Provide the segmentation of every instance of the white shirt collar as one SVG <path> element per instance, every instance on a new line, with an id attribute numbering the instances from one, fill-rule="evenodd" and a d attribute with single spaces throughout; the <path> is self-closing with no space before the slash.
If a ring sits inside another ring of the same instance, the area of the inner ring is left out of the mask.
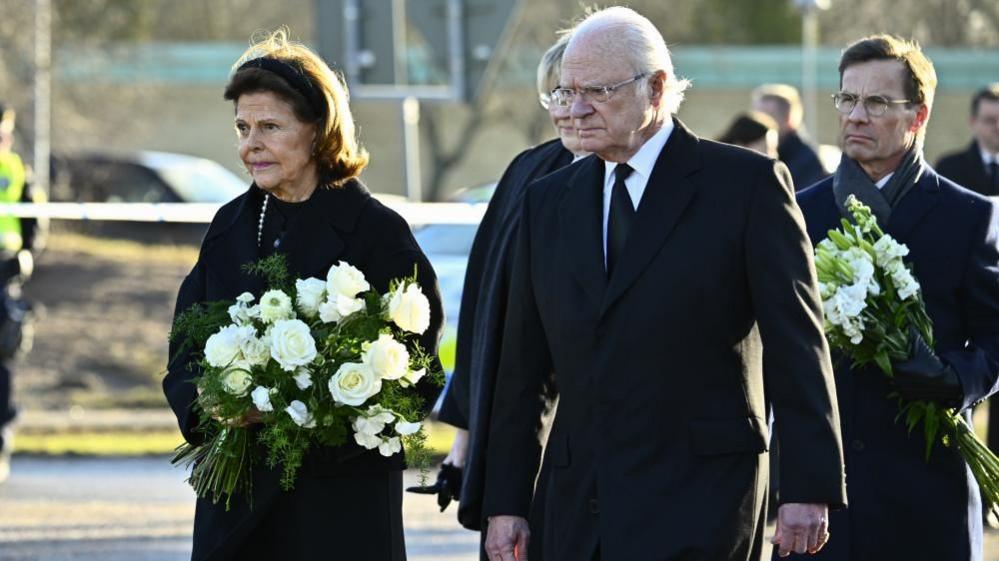
<path id="1" fill-rule="evenodd" d="M 892 172 L 882 178 L 877 182 L 875 184 L 876 186 L 879 190 L 883 188 L 889 181 L 894 174 L 894 172 Z"/>
<path id="2" fill-rule="evenodd" d="M 979 143 L 979 149 L 981 157 L 983 163 L 986 167 L 993 163 L 999 163 L 999 154 L 993 154 L 985 150 Z"/>
<path id="3" fill-rule="evenodd" d="M 632 194 L 636 209 L 658 158 L 675 126 L 671 117 L 667 118 L 660 129 L 640 147 L 638 151 L 626 162 L 634 170 L 631 176 L 638 175 L 641 179 L 641 188 L 637 194 L 637 198 Z M 613 184 L 614 172 L 618 163 L 605 161 L 605 190 Z"/>

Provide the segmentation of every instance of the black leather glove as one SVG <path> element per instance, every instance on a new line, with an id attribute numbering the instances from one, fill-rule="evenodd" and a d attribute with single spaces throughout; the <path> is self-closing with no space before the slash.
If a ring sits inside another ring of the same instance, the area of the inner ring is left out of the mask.
<path id="1" fill-rule="evenodd" d="M 449 464 L 442 464 L 435 483 L 431 485 L 409 487 L 405 491 L 420 494 L 437 494 L 437 502 L 440 507 L 440 511 L 444 512 L 452 500 L 459 500 L 462 481 L 462 469 Z"/>
<path id="2" fill-rule="evenodd" d="M 964 396 L 960 380 L 952 368 L 941 360 L 918 333 L 914 329 L 910 329 L 909 337 L 910 343 L 909 359 L 893 363 L 894 384 L 901 396 L 907 400 L 932 401 L 949 408 L 960 406 Z"/>

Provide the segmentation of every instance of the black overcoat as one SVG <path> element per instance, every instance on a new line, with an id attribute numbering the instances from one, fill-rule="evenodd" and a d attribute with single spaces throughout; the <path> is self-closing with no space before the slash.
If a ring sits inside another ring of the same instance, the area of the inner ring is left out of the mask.
<path id="1" fill-rule="evenodd" d="M 992 186 L 981 156 L 981 152 L 977 141 L 972 141 L 965 150 L 943 156 L 937 164 L 936 171 L 941 175 L 961 186 L 986 196 L 999 196 L 999 190 Z"/>
<path id="2" fill-rule="evenodd" d="M 560 140 L 556 139 L 524 151 L 510 163 L 499 182 L 475 236 L 464 281 L 457 339 L 456 364 L 440 410 L 440 419 L 455 426 L 469 430 L 470 441 L 465 463 L 458 516 L 460 522 L 469 529 L 481 530 L 481 508 L 483 479 L 485 470 L 485 451 L 488 440 L 489 422 L 496 371 L 498 367 L 509 282 L 511 254 L 524 197 L 530 182 L 572 162 L 572 154 L 564 148 Z"/>
<path id="3" fill-rule="evenodd" d="M 882 371 L 873 366 L 851 370 L 849 360 L 837 353 L 834 357 L 850 502 L 849 508 L 830 514 L 830 543 L 821 553 L 807 558 L 824 561 L 909 560 L 915 559 L 977 561 L 982 559 L 982 523 L 979 491 L 970 470 L 955 449 L 937 444 L 928 463 L 924 457 L 924 437 L 918 428 L 911 435 L 898 415 L 898 402 L 887 395 L 893 391 Z M 999 377 L 999 217 L 996 204 L 927 169 L 916 185 L 894 208 L 884 231 L 910 248 L 905 260 L 913 265 L 933 327 L 936 353 L 958 374 L 965 395 L 962 410 L 994 393 Z M 831 178 L 797 195 L 813 243 L 824 240 L 829 229 L 839 227 L 840 216 L 833 194 Z"/>
<path id="4" fill-rule="evenodd" d="M 555 372 L 560 401 L 544 459 L 548 475 L 544 533 L 545 561 L 589 560 L 598 546 L 603 561 L 756 560 L 763 550 L 767 479 L 767 401 L 774 407 L 782 452 L 781 480 L 783 501 L 840 505 L 846 502 L 836 400 L 810 246 L 784 165 L 749 151 L 697 138 L 678 122 L 657 161 L 639 206 L 630 239 L 610 279 L 604 271 L 601 233 L 603 164 L 595 155 L 537 181 L 528 191 L 518 236 L 500 366 L 497 378 L 488 450 L 484 515 L 527 515 L 540 454 L 534 431 L 538 409 L 529 402 L 549 372 Z"/>
<path id="5" fill-rule="evenodd" d="M 377 450 L 366 450 L 352 441 L 338 448 L 318 450 L 307 455 L 294 490 L 287 494 L 278 488 L 278 473 L 258 461 L 253 470 L 253 510 L 243 500 L 233 499 L 231 511 L 204 498 L 197 501 L 192 560 L 221 561 L 234 558 L 247 542 L 260 540 L 252 534 L 259 528 L 290 528 L 283 559 L 340 559 L 381 561 L 405 559 L 401 530 L 401 482 L 397 476 L 405 466 L 402 453 L 383 458 Z M 386 292 L 390 280 L 410 276 L 416 267 L 418 280 L 431 304 L 431 325 L 420 340 L 429 354 L 435 357 L 444 319 L 436 277 L 403 218 L 374 199 L 360 182 L 353 179 L 340 188 L 316 190 L 287 231 L 282 242 L 293 278 L 315 277 L 325 279 L 330 266 L 344 260 L 361 270 L 373 288 Z M 247 192 L 224 206 L 216 214 L 202 244 L 197 263 L 180 287 L 176 309 L 178 313 L 199 302 L 231 300 L 246 290 L 259 297 L 264 286 L 261 278 L 243 273 L 241 267 L 260 258 L 255 239 L 263 192 L 254 185 Z M 185 439 L 195 445 L 203 440 L 190 407 L 196 396 L 192 379 L 198 374 L 189 354 L 176 356 L 177 348 L 171 348 L 171 361 L 162 386 Z M 426 378 L 418 385 L 427 403 L 432 405 L 439 390 Z"/>

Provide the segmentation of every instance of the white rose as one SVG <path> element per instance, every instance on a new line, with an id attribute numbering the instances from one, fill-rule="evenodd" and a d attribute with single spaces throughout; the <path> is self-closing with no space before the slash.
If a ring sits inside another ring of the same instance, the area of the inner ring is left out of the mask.
<path id="1" fill-rule="evenodd" d="M 380 378 L 388 380 L 396 380 L 406 375 L 409 362 L 409 354 L 405 346 L 394 339 L 390 334 L 381 333 L 376 341 L 364 344 L 363 362 L 371 367 Z"/>
<path id="2" fill-rule="evenodd" d="M 270 400 L 271 389 L 261 386 L 257 386 L 251 393 L 251 397 L 256 408 L 262 412 L 269 412 L 274 410 Z"/>
<path id="3" fill-rule="evenodd" d="M 402 329 L 414 333 L 421 334 L 429 327 L 430 315 L 430 303 L 417 284 L 411 283 L 406 285 L 401 285 L 391 294 L 388 304 L 388 315 L 393 322 Z"/>
<path id="4" fill-rule="evenodd" d="M 265 366 L 270 358 L 270 350 L 268 342 L 256 337 L 254 329 L 250 326 L 246 326 L 250 331 L 249 336 L 244 336 L 241 342 L 241 350 L 246 366 Z"/>
<path id="5" fill-rule="evenodd" d="M 398 434 L 403 435 L 410 435 L 415 433 L 419 431 L 422 425 L 420 422 L 407 422 L 404 420 L 399 420 L 395 425 L 395 429 Z"/>
<path id="6" fill-rule="evenodd" d="M 300 320 L 295 319 L 291 320 L 278 320 L 268 332 L 271 339 L 270 351 L 272 356 L 281 366 L 285 371 L 294 371 L 300 366 L 305 366 L 314 360 L 317 355 L 316 345 L 307 325 Z"/>
<path id="7" fill-rule="evenodd" d="M 305 368 L 298 368 L 293 378 L 297 387 L 301 390 L 305 390 L 312 386 L 313 382 L 311 377 L 311 373 Z"/>
<path id="8" fill-rule="evenodd" d="M 299 310 L 306 316 L 312 318 L 316 317 L 319 313 L 319 306 L 326 298 L 326 283 L 320 279 L 316 278 L 296 279 L 296 303 Z"/>
<path id="9" fill-rule="evenodd" d="M 207 362 L 212 366 L 218 368 L 222 368 L 228 366 L 240 358 L 241 348 L 241 337 L 240 326 L 233 324 L 222 328 L 217 332 L 209 337 L 206 343 L 204 351 Z"/>
<path id="10" fill-rule="evenodd" d="M 391 456 L 401 451 L 401 442 L 399 437 L 390 437 L 392 438 L 384 439 L 378 447 L 381 455 L 386 457 Z"/>
<path id="11" fill-rule="evenodd" d="M 377 448 L 382 444 L 382 438 L 376 435 L 358 432 L 355 432 L 354 437 L 355 441 L 361 446 L 369 450 Z"/>
<path id="12" fill-rule="evenodd" d="M 316 426 L 315 420 L 304 403 L 298 400 L 293 400 L 285 410 L 296 424 L 304 428 L 312 428 Z"/>
<path id="13" fill-rule="evenodd" d="M 329 270 L 327 276 L 327 292 L 330 298 L 340 295 L 350 298 L 354 298 L 360 293 L 369 290 L 370 286 L 361 271 L 344 261 L 340 261 L 337 265 L 332 266 Z"/>
<path id="14" fill-rule="evenodd" d="M 325 301 L 319 305 L 318 309 L 320 320 L 325 323 L 333 323 L 337 322 L 342 318 L 335 302 Z"/>
<path id="15" fill-rule="evenodd" d="M 362 363 L 344 363 L 329 380 L 328 387 L 335 402 L 348 405 L 357 406 L 363 404 L 366 399 L 378 393 L 381 389 L 381 381 L 370 367 Z"/>
<path id="16" fill-rule="evenodd" d="M 403 388 L 408 387 L 417 383 L 426 373 L 426 369 L 424 368 L 414 371 L 409 371 L 401 378 L 398 381 Z"/>
<path id="17" fill-rule="evenodd" d="M 260 319 L 267 323 L 272 323 L 281 320 L 289 319 L 293 317 L 293 311 L 290 297 L 281 290 L 271 290 L 264 293 L 261 297 L 259 305 L 260 313 Z"/>
<path id="18" fill-rule="evenodd" d="M 342 295 L 334 296 L 337 312 L 341 318 L 348 316 L 356 312 L 363 310 L 365 306 L 364 300 L 360 298 L 352 298 Z"/>
<path id="19" fill-rule="evenodd" d="M 222 380 L 225 391 L 233 395 L 240 397 L 245 396 L 252 382 L 252 378 L 250 374 L 244 370 L 238 369 L 232 369 L 225 373 Z"/>

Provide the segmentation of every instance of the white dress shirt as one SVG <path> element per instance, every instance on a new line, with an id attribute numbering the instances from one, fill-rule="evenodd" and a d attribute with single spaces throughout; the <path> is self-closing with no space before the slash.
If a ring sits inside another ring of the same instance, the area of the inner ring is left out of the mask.
<path id="1" fill-rule="evenodd" d="M 875 184 L 876 186 L 879 190 L 883 188 L 888 182 L 894 174 L 894 172 L 892 172 L 882 178 L 877 182 Z"/>
<path id="2" fill-rule="evenodd" d="M 659 130 L 650 138 L 640 148 L 626 163 L 634 170 L 625 180 L 625 186 L 634 206 L 636 213 L 653 169 L 674 127 L 673 119 L 667 119 Z M 606 270 L 606 263 L 610 204 L 615 177 L 614 172 L 618 163 L 605 161 L 605 178 L 603 190 L 603 232 L 604 264 Z"/>

